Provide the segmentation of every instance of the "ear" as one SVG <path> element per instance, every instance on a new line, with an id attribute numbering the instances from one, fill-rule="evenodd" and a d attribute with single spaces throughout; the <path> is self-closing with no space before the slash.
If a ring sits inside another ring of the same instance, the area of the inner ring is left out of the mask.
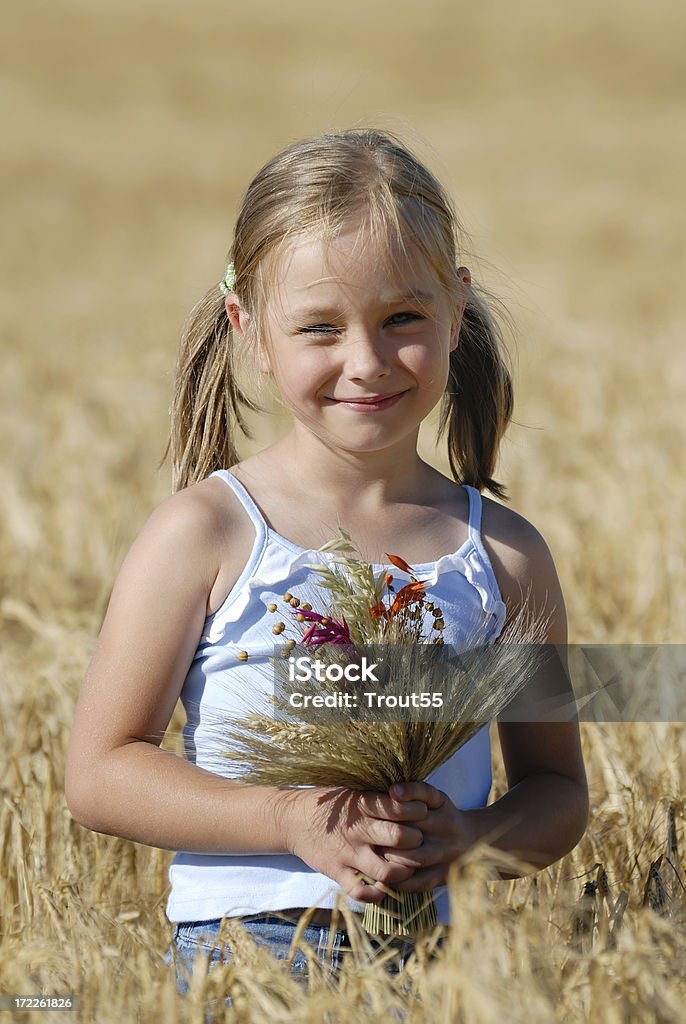
<path id="1" fill-rule="evenodd" d="M 225 305 L 228 318 L 234 330 L 253 346 L 256 340 L 251 337 L 251 318 L 249 313 L 241 308 L 239 300 L 234 291 L 226 296 Z M 267 351 L 263 345 L 257 345 L 256 361 L 259 369 L 262 373 L 271 374 L 272 370 Z"/>
<path id="2" fill-rule="evenodd" d="M 225 299 L 225 306 L 228 318 L 234 330 L 238 333 L 242 335 L 246 332 L 250 319 L 249 314 L 242 309 L 237 296 L 235 292 L 230 292 Z"/>

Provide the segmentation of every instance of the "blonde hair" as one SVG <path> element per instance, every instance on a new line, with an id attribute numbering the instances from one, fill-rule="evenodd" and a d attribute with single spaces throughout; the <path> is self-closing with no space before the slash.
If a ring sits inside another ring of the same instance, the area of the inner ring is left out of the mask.
<path id="1" fill-rule="evenodd" d="M 362 213 L 373 232 L 386 238 L 389 254 L 412 247 L 421 252 L 454 305 L 466 298 L 456 256 L 464 235 L 448 195 L 430 171 L 395 138 L 375 130 L 334 132 L 298 142 L 268 162 L 250 184 L 241 205 L 229 258 L 235 267 L 237 296 L 250 315 L 254 336 L 259 344 L 273 261 L 294 236 L 306 232 L 334 234 L 351 215 Z M 239 461 L 233 439 L 237 427 L 249 437 L 243 411 L 260 409 L 238 382 L 239 352 L 218 284 L 213 286 L 191 313 L 182 334 L 171 413 L 170 453 L 175 491 Z M 451 353 L 449 375 L 440 415 L 439 436 L 447 436 L 449 465 L 455 480 L 506 498 L 505 488 L 492 478 L 500 443 L 512 413 L 513 393 L 501 332 L 484 297 L 474 285 L 469 289 L 457 348 Z"/>

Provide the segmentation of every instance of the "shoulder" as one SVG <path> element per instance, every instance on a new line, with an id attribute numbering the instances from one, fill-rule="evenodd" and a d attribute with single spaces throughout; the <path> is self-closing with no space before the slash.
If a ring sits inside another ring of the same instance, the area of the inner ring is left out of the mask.
<path id="1" fill-rule="evenodd" d="M 536 612 L 551 617 L 550 641 L 555 642 L 566 642 L 566 615 L 563 596 L 552 554 L 543 536 L 531 522 L 507 506 L 482 495 L 482 513 L 481 536 L 503 598 L 510 611 L 528 603 Z"/>
<path id="2" fill-rule="evenodd" d="M 177 492 L 166 499 L 152 512 L 132 546 L 123 567 L 133 566 L 140 572 L 168 571 L 171 575 L 204 585 L 210 590 L 230 559 L 232 552 L 238 566 L 254 535 L 250 522 L 232 491 L 221 479 L 213 476 Z"/>
<path id="3" fill-rule="evenodd" d="M 539 531 L 531 522 L 509 507 L 482 495 L 482 510 L 481 533 L 486 547 L 490 548 L 501 567 L 509 574 L 517 577 L 536 572 L 553 562 L 547 543 Z"/>
<path id="4" fill-rule="evenodd" d="M 150 515 L 138 539 L 152 544 L 174 541 L 196 549 L 204 544 L 213 542 L 225 529 L 232 505 L 229 499 L 230 492 L 223 482 L 215 478 L 209 478 L 174 493 L 159 504 Z"/>
<path id="5" fill-rule="evenodd" d="M 132 545 L 123 563 L 118 582 L 142 577 L 162 579 L 185 577 L 189 585 L 195 580 L 208 580 L 212 574 L 212 551 L 220 530 L 220 517 L 212 493 L 203 482 L 184 489 L 165 499 L 152 511 Z"/>

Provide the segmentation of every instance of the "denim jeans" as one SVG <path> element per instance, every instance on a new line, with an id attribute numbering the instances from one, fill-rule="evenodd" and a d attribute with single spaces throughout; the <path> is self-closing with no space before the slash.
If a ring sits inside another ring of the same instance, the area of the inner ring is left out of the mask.
<path id="1" fill-rule="evenodd" d="M 216 943 L 223 921 L 217 920 L 181 923 L 176 926 L 173 938 L 173 948 L 164 955 L 165 962 L 176 969 L 177 986 L 179 993 L 186 993 L 193 966 L 198 950 L 203 950 L 209 961 L 209 970 L 215 963 L 231 961 L 232 949 L 226 940 Z M 308 971 L 308 960 L 300 945 L 307 944 L 321 964 L 328 969 L 332 977 L 336 976 L 350 950 L 350 944 L 347 932 L 341 929 L 332 934 L 329 925 L 309 925 L 302 931 L 299 945 L 294 952 L 290 969 L 292 975 L 306 982 Z M 286 961 L 291 953 L 291 944 L 298 926 L 296 922 L 282 919 L 276 913 L 236 919 L 259 947 L 267 948 L 278 961 Z M 388 973 L 397 974 L 402 970 L 413 952 L 414 943 L 408 940 L 397 944 L 397 953 L 387 964 Z M 379 944 L 380 950 L 387 947 L 383 944 Z"/>

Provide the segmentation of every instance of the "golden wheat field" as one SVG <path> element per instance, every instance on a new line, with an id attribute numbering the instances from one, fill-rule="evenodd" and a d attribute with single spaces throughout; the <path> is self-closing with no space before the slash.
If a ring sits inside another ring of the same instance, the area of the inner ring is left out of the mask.
<path id="1" fill-rule="evenodd" d="M 360 949 L 336 988 L 314 974 L 309 992 L 247 944 L 238 942 L 236 964 L 197 980 L 189 998 L 179 998 L 161 959 L 172 933 L 164 915 L 169 853 L 88 832 L 71 821 L 62 793 L 65 747 L 78 691 L 121 558 L 149 513 L 170 490 L 169 465 L 161 467 L 179 328 L 189 309 L 222 272 L 240 194 L 259 165 L 294 139 L 326 129 L 375 124 L 400 133 L 450 188 L 472 241 L 463 262 L 504 301 L 513 319 L 516 410 L 499 467 L 515 508 L 534 522 L 552 549 L 566 596 L 572 643 L 686 644 L 685 529 L 686 488 L 685 213 L 683 182 L 686 159 L 686 7 L 678 0 L 481 3 L 354 1 L 324 8 L 308 0 L 233 2 L 10 0 L 4 7 L 0 48 L 4 102 L 2 180 L 0 539 L 0 901 L 0 992 L 81 996 L 78 1013 L 0 1011 L 0 1021 L 201 1022 L 215 999 L 215 1020 L 266 1021 L 551 1022 L 682 1021 L 686 994 L 686 897 L 683 879 L 686 732 L 680 723 L 582 726 L 592 807 L 588 833 L 572 853 L 534 878 L 494 883 L 480 855 L 457 869 L 452 886 L 455 925 L 441 955 L 408 968 L 405 989 Z M 246 453 L 282 427 L 277 416 L 261 418 Z M 183 718 L 176 716 L 165 744 L 175 748 Z M 493 799 L 504 791 L 503 768 L 496 762 Z M 428 429 L 422 449 L 442 466 Z M 685 683 L 683 655 L 675 685 Z M 233 1008 L 216 1001 L 229 991 Z"/>

